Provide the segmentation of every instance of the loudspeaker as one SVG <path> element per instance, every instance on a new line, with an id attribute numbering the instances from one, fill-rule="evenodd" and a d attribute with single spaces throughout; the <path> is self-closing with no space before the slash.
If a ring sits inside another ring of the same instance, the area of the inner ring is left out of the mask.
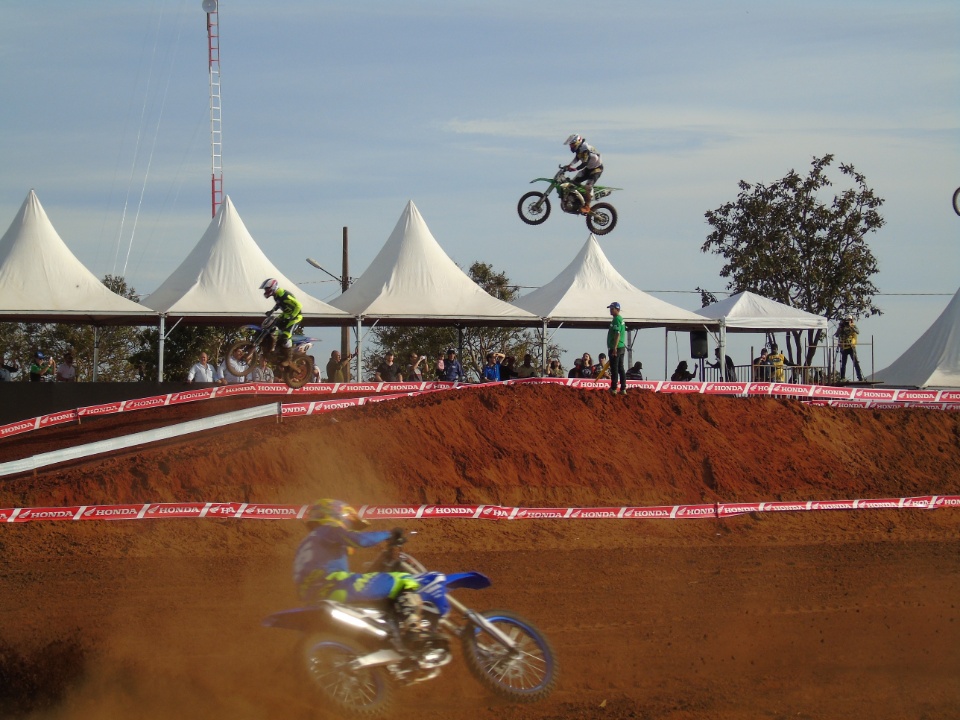
<path id="1" fill-rule="evenodd" d="M 704 329 L 703 331 L 690 331 L 690 353 L 692 358 L 699 359 L 708 358 L 708 352 L 707 333 Z"/>

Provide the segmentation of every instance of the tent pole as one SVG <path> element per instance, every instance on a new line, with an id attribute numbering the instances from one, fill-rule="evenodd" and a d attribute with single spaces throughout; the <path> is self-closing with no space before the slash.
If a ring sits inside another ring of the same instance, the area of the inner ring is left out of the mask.
<path id="1" fill-rule="evenodd" d="M 165 339 L 165 315 L 160 313 L 159 320 L 159 332 L 158 355 L 158 382 L 163 382 L 164 378 L 164 361 Z"/>
<path id="2" fill-rule="evenodd" d="M 93 359 L 92 382 L 98 382 L 99 350 L 99 327 L 94 325 Z"/>
<path id="3" fill-rule="evenodd" d="M 668 374 L 668 343 L 669 329 L 665 328 L 664 358 L 664 380 L 670 379 L 670 374 Z"/>
<path id="4" fill-rule="evenodd" d="M 720 318 L 719 325 L 719 356 L 718 360 L 719 366 L 719 376 L 721 382 L 726 380 L 726 365 L 725 361 L 726 357 L 726 331 L 725 318 Z"/>
<path id="5" fill-rule="evenodd" d="M 547 361 L 547 319 L 543 317 L 543 330 L 541 346 L 541 376 L 546 375 Z"/>
<path id="6" fill-rule="evenodd" d="M 357 339 L 356 372 L 355 377 L 355 382 L 362 382 L 361 370 L 362 364 L 362 334 L 361 336 L 362 328 L 361 324 L 362 322 L 362 316 L 356 316 L 357 323 L 356 327 Z"/>

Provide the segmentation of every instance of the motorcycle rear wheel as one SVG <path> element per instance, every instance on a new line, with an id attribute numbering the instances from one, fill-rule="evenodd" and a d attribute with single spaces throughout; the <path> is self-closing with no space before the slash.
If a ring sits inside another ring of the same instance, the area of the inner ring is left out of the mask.
<path id="1" fill-rule="evenodd" d="M 488 611 L 481 614 L 515 643 L 518 648 L 512 652 L 480 627 L 472 624 L 467 627 L 461 635 L 462 649 L 468 669 L 480 684 L 500 696 L 516 702 L 532 703 L 542 700 L 552 692 L 558 680 L 559 665 L 551 646 L 543 634 L 531 623 L 509 611 Z"/>
<path id="2" fill-rule="evenodd" d="M 282 368 L 282 377 L 285 383 L 293 389 L 297 389 L 312 381 L 314 373 L 314 364 L 312 359 L 308 356 L 304 355 L 294 354 L 291 365 Z"/>
<path id="3" fill-rule="evenodd" d="M 226 366 L 229 372 L 238 377 L 244 377 L 252 372 L 259 364 L 259 349 L 251 340 L 242 340 L 232 344 L 228 350 L 225 357 Z M 237 349 L 241 349 L 243 354 L 241 358 L 246 365 L 237 365 L 234 353 Z"/>
<path id="4" fill-rule="evenodd" d="M 586 217 L 586 223 L 590 231 L 596 235 L 604 235 L 609 233 L 615 228 L 618 219 L 617 212 L 613 206 L 607 203 L 597 203 L 592 206 L 591 211 Z"/>
<path id="5" fill-rule="evenodd" d="M 384 669 L 379 667 L 352 670 L 348 667 L 350 662 L 367 651 L 352 641 L 330 634 L 315 634 L 307 637 L 302 641 L 299 654 L 307 680 L 313 690 L 324 700 L 335 706 L 340 712 L 351 717 L 364 718 L 381 718 L 390 714 L 393 697 L 393 687 Z"/>
<path id="6" fill-rule="evenodd" d="M 530 225 L 537 225 L 541 224 L 547 220 L 551 211 L 551 205 L 549 199 L 542 192 L 532 191 L 523 195 L 518 203 L 517 210 L 522 221 Z"/>

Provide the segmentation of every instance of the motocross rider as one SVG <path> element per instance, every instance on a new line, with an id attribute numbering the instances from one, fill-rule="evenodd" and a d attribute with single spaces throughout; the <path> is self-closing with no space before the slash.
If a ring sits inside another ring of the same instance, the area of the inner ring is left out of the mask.
<path id="1" fill-rule="evenodd" d="M 292 293 L 279 287 L 276 279 L 268 278 L 260 286 L 265 298 L 272 298 L 276 301 L 274 307 L 265 314 L 269 316 L 279 309 L 281 314 L 276 324 L 268 337 L 269 341 L 268 353 L 272 353 L 276 349 L 279 332 L 279 346 L 282 350 L 281 361 L 281 366 L 287 366 L 291 364 L 293 352 L 292 331 L 302 320 L 302 305 Z"/>
<path id="2" fill-rule="evenodd" d="M 308 508 L 305 521 L 310 532 L 297 549 L 293 567 L 294 581 L 301 599 L 308 604 L 325 599 L 344 602 L 392 599 L 403 636 L 410 638 L 424 638 L 427 634 L 422 612 L 423 600 L 419 592 L 420 584 L 411 574 L 400 572 L 353 573 L 349 570 L 348 557 L 357 548 L 371 547 L 379 543 L 401 539 L 404 532 L 398 528 L 391 531 L 377 531 L 363 530 L 369 524 L 360 518 L 356 510 L 341 500 L 321 499 Z"/>
<path id="3" fill-rule="evenodd" d="M 589 214 L 593 195 L 593 188 L 603 171 L 603 166 L 600 154 L 593 146 L 589 145 L 580 134 L 572 134 L 564 142 L 575 156 L 575 162 L 579 160 L 580 166 L 574 167 L 572 163 L 565 169 L 577 172 L 571 182 L 584 186 L 586 193 L 580 212 L 584 214 Z"/>

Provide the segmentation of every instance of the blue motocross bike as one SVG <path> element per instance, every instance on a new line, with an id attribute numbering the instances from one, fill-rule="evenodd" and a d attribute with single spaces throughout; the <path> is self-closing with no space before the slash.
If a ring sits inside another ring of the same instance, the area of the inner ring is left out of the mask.
<path id="1" fill-rule="evenodd" d="M 418 560 L 398 549 L 406 539 L 398 535 L 368 568 L 367 572 L 409 572 L 420 581 L 424 620 L 430 623 L 430 632 L 413 639 L 400 632 L 399 624 L 389 601 L 364 604 L 348 604 L 325 599 L 315 606 L 295 608 L 270 615 L 262 623 L 269 627 L 293 630 L 300 634 L 296 660 L 307 687 L 312 690 L 319 704 L 332 705 L 339 713 L 354 717 L 379 718 L 389 715 L 395 688 L 434 679 L 452 659 L 451 645 L 458 643 L 470 673 L 482 685 L 499 696 L 520 703 L 532 703 L 546 698 L 556 686 L 559 667 L 550 643 L 532 623 L 509 611 L 474 611 L 455 599 L 449 592 L 461 589 L 481 590 L 490 586 L 492 581 L 478 571 L 448 574 L 427 570 Z"/>

